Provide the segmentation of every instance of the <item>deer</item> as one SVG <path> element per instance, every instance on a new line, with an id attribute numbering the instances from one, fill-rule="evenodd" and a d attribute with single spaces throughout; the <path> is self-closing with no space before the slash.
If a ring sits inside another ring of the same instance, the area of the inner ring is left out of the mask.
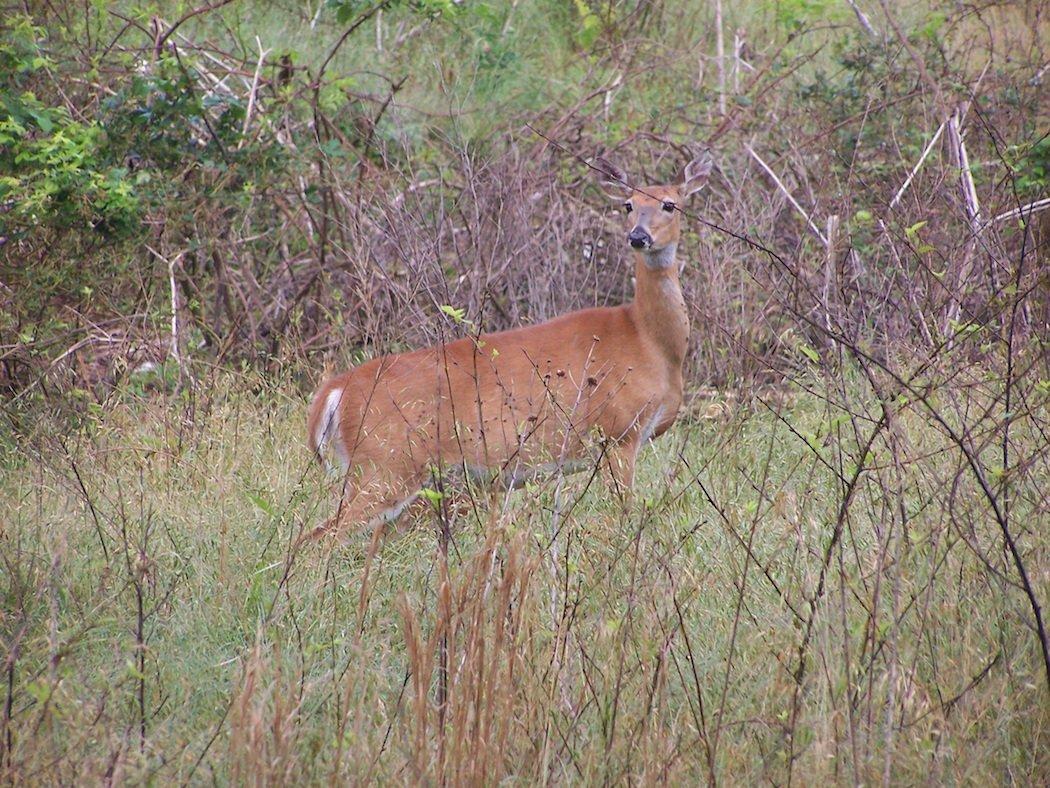
<path id="1" fill-rule="evenodd" d="M 380 530 L 418 502 L 440 469 L 457 470 L 473 480 L 511 489 L 550 473 L 570 473 L 601 466 L 614 490 L 623 497 L 631 495 L 639 449 L 672 427 L 683 401 L 683 370 L 691 324 L 679 280 L 678 250 L 683 202 L 703 187 L 714 165 L 709 153 L 688 162 L 678 183 L 632 188 L 624 171 L 600 157 L 592 164 L 606 193 L 623 205 L 627 243 L 634 255 L 635 287 L 633 300 L 618 306 L 581 309 L 538 324 L 477 335 L 401 353 L 377 357 L 321 383 L 308 411 L 307 430 L 310 450 L 344 480 L 338 513 L 311 535 L 343 532 L 347 526 Z"/>

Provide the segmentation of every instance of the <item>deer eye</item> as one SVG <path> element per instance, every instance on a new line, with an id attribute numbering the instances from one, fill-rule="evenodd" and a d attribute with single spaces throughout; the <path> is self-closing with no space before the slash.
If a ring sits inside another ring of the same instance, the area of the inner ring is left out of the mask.
<path id="1" fill-rule="evenodd" d="M 676 204 L 670 201 L 666 201 L 662 203 L 662 209 L 667 212 L 672 212 L 676 209 Z"/>
<path id="2" fill-rule="evenodd" d="M 623 203 L 623 206 L 625 213 L 630 214 L 633 210 L 633 205 L 630 201 Z"/>

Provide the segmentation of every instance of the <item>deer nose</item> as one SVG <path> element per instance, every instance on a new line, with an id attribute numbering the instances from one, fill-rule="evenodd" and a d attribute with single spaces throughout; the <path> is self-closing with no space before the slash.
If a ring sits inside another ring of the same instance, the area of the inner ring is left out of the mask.
<path id="1" fill-rule="evenodd" d="M 639 227 L 634 227 L 628 235 L 628 243 L 634 248 L 639 249 L 651 246 L 652 242 L 652 238 L 647 231 Z"/>

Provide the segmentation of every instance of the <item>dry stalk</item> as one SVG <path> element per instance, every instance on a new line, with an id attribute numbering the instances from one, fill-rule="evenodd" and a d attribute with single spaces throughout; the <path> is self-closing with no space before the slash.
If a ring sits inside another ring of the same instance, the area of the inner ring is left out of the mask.
<path id="1" fill-rule="evenodd" d="M 744 145 L 745 149 L 749 154 L 761 167 L 785 196 L 789 202 L 803 218 L 809 227 L 825 247 L 829 247 L 829 240 L 816 225 L 791 192 L 769 166 L 753 149 L 750 145 Z"/>

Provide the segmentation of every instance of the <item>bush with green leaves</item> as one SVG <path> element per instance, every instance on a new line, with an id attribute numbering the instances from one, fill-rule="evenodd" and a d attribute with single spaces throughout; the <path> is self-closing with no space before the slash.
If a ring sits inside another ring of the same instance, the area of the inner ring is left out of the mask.
<path id="1" fill-rule="evenodd" d="M 140 202 L 128 169 L 113 161 L 108 137 L 100 122 L 75 120 L 64 105 L 53 105 L 41 100 L 31 88 L 37 74 L 51 64 L 36 44 L 44 32 L 21 17 L 0 40 L 0 70 L 8 76 L 0 83 L 0 172 L 0 203 L 5 207 L 0 219 L 4 236 L 27 233 L 44 226 L 66 229 L 91 229 L 107 235 L 122 235 L 133 231 L 140 214 Z"/>

